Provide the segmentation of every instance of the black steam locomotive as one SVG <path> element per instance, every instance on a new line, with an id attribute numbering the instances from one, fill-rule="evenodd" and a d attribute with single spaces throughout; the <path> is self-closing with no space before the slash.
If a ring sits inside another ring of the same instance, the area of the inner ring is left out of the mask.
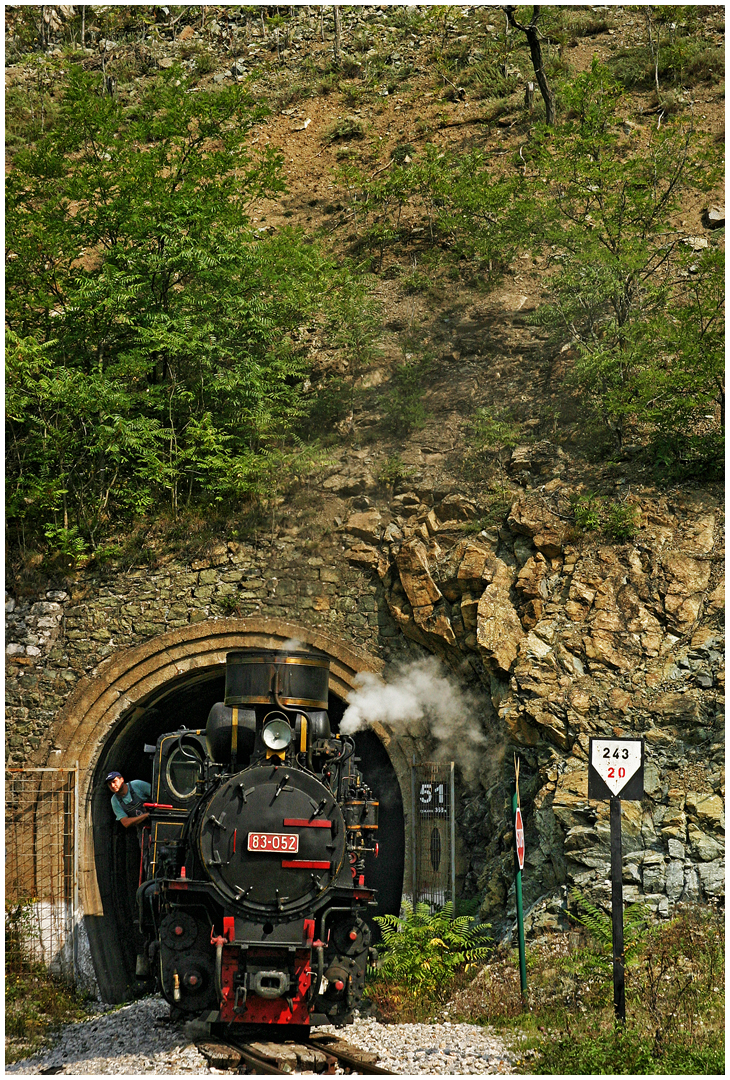
<path id="1" fill-rule="evenodd" d="M 182 729 L 159 737 L 154 756 L 149 831 L 145 830 L 142 880 L 137 895 L 139 926 L 151 967 L 163 995 L 177 1011 L 215 1023 L 300 1025 L 347 1024 L 361 996 L 370 949 L 370 932 L 364 917 L 376 894 L 365 885 L 364 857 L 376 850 L 378 804 L 358 774 L 352 739 L 332 735 L 327 711 L 329 660 L 317 654 L 297 651 L 249 650 L 227 654 L 225 701 L 212 706 L 205 730 Z"/>

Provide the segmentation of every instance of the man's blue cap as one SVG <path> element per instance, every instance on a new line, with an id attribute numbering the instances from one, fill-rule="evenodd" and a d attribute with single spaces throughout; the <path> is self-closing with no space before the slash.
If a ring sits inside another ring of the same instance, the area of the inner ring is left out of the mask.
<path id="1" fill-rule="evenodd" d="M 105 783 L 109 783 L 111 781 L 116 778 L 123 778 L 121 773 L 117 771 L 113 771 L 107 774 L 105 779 Z"/>

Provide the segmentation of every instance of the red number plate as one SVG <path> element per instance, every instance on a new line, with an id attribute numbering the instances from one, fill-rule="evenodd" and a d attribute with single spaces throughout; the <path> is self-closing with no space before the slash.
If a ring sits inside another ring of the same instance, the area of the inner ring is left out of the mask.
<path id="1" fill-rule="evenodd" d="M 298 852 L 299 838 L 298 834 L 270 833 L 260 833 L 250 832 L 248 836 L 248 851 L 283 852 L 294 853 Z"/>

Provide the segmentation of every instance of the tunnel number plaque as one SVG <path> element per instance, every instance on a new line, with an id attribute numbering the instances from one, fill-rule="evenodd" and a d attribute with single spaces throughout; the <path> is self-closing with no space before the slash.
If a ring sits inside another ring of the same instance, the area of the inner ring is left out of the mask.
<path id="1" fill-rule="evenodd" d="M 247 851 L 262 852 L 283 852 L 294 853 L 298 852 L 299 836 L 295 834 L 249 832 L 248 837 Z"/>

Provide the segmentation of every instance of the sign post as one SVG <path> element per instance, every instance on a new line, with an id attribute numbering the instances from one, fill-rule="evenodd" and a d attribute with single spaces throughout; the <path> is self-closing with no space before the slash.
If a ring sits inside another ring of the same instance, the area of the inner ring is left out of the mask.
<path id="1" fill-rule="evenodd" d="M 644 744 L 643 739 L 607 739 L 591 738 L 589 746 L 588 799 L 610 799 L 611 875 L 612 897 L 612 944 L 615 1018 L 621 1023 L 625 1023 L 625 975 L 623 929 L 622 854 L 621 827 L 621 799 L 641 800 L 643 796 Z"/>
<path id="2" fill-rule="evenodd" d="M 524 827 L 519 802 L 519 760 L 515 754 L 515 783 L 512 801 L 512 807 L 515 837 L 515 885 L 517 920 L 521 993 L 524 1004 L 527 987 L 525 945 L 521 881 L 525 855 Z"/>

